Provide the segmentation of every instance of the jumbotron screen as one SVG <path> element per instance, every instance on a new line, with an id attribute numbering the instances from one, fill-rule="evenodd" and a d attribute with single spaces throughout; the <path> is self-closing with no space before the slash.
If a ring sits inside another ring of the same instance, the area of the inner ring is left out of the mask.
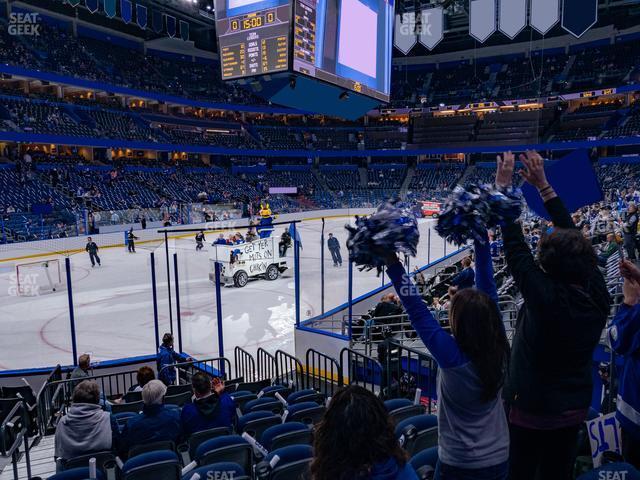
<path id="1" fill-rule="evenodd" d="M 293 70 L 375 98 L 389 102 L 392 52 L 392 34 L 394 18 L 394 0 L 295 0 Z"/>
<path id="2" fill-rule="evenodd" d="M 215 0 L 216 25 L 221 63 L 222 79 L 227 80 L 285 71 L 288 67 L 291 5 L 289 0 Z"/>

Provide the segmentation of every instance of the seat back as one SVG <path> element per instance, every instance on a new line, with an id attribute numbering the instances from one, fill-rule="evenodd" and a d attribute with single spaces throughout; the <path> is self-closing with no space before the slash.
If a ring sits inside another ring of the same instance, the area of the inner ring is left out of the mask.
<path id="1" fill-rule="evenodd" d="M 231 429 L 226 427 L 219 427 L 198 432 L 194 433 L 189 437 L 188 442 L 190 458 L 194 459 L 197 448 L 203 443 L 211 439 L 226 435 L 231 435 Z"/>
<path id="2" fill-rule="evenodd" d="M 256 468 L 256 478 L 263 480 L 277 480 L 306 479 L 310 478 L 309 466 L 312 460 L 313 456 L 312 448 L 307 445 L 296 445 L 274 450 Z M 274 465 L 273 460 L 277 456 L 279 460 Z"/>
<path id="3" fill-rule="evenodd" d="M 250 478 L 241 466 L 235 463 L 229 462 L 219 462 L 209 465 L 203 466 L 189 472 L 188 474 L 184 475 L 182 480 L 200 480 L 221 478 L 227 478 L 231 480 L 250 480 Z"/>
<path id="4" fill-rule="evenodd" d="M 90 480 L 90 474 L 89 467 L 80 467 L 78 468 L 70 469 L 50 476 L 47 480 Z M 99 470 L 97 470 L 96 475 L 97 480 L 105 480 L 105 475 Z"/>
<path id="5" fill-rule="evenodd" d="M 128 403 L 111 404 L 111 414 L 115 414 L 127 412 L 138 413 L 142 411 L 144 404 L 141 400 L 136 402 Z"/>
<path id="6" fill-rule="evenodd" d="M 295 406 L 300 405 L 305 405 L 305 408 L 301 408 L 291 412 L 287 415 L 286 422 L 295 421 L 304 423 L 308 425 L 314 425 L 320 422 L 322 419 L 326 410 L 324 406 L 318 405 L 314 403 L 314 407 L 310 404 L 314 402 L 310 402 L 308 407 L 307 403 L 301 404 L 295 404 Z"/>
<path id="7" fill-rule="evenodd" d="M 23 398 L 26 402 L 29 407 L 35 406 L 36 402 L 36 397 L 34 392 L 30 385 L 22 385 L 20 386 L 5 386 L 1 388 L 1 394 L 2 398 L 16 398 L 19 396 Z"/>
<path id="8" fill-rule="evenodd" d="M 246 382 L 238 383 L 236 390 L 238 391 L 242 390 L 246 390 L 256 394 L 264 388 L 269 386 L 271 381 L 268 379 L 263 381 L 251 382 Z"/>
<path id="9" fill-rule="evenodd" d="M 389 412 L 389 416 L 391 417 L 392 421 L 395 425 L 406 419 L 414 416 L 421 415 L 425 413 L 425 407 L 421 405 L 412 405 L 408 406 L 395 409 Z"/>
<path id="10" fill-rule="evenodd" d="M 154 442 L 136 445 L 131 448 L 128 453 L 128 458 L 131 459 L 137 456 L 157 451 L 168 451 L 175 452 L 175 445 L 173 441 L 157 441 L 159 442 Z"/>
<path id="11" fill-rule="evenodd" d="M 209 440 L 200 445 L 196 452 L 195 459 L 198 464 L 203 466 L 220 462 L 231 462 L 236 463 L 242 467 L 245 472 L 252 471 L 253 461 L 253 448 L 247 441 L 236 435 L 226 437 L 222 437 L 218 439 Z"/>
<path id="12" fill-rule="evenodd" d="M 115 470 L 116 461 L 114 453 L 110 451 L 95 452 L 97 453 L 83 455 L 66 460 L 63 459 L 60 463 L 61 469 L 63 471 L 83 467 L 89 467 L 90 459 L 95 458 L 96 460 L 96 468 L 106 474 L 107 474 L 107 470 Z"/>
<path id="13" fill-rule="evenodd" d="M 164 397 L 164 401 L 165 405 L 176 405 L 181 407 L 188 403 L 191 403 L 192 399 L 192 395 L 191 390 L 187 392 L 179 393 L 175 395 L 167 396 Z"/>
<path id="14" fill-rule="evenodd" d="M 414 433 L 416 435 L 408 435 L 403 448 L 411 455 L 413 455 L 424 450 L 438 445 L 438 427 L 436 426 Z"/>
<path id="15" fill-rule="evenodd" d="M 171 385 L 167 387 L 167 391 L 165 395 L 166 396 L 172 396 L 187 393 L 192 394 L 192 386 L 189 384 L 185 384 L 183 385 Z"/>
<path id="16" fill-rule="evenodd" d="M 246 432 L 255 438 L 260 438 L 263 432 L 268 428 L 275 425 L 281 424 L 282 421 L 280 417 L 276 415 L 266 415 L 269 412 L 252 412 L 241 417 L 238 421 L 239 432 L 240 434 Z M 254 419 L 254 414 L 260 414 L 262 413 L 266 416 L 260 416 Z"/>
<path id="17" fill-rule="evenodd" d="M 140 391 L 128 391 L 123 397 L 123 401 L 126 403 L 142 402 L 142 392 Z"/>
<path id="18" fill-rule="evenodd" d="M 122 480 L 181 480 L 181 467 L 177 456 L 174 451 L 162 450 L 145 453 L 129 459 L 124 465 L 122 469 Z"/>
<path id="19" fill-rule="evenodd" d="M 290 432 L 286 434 L 280 435 L 274 438 L 271 445 L 273 449 L 278 449 L 290 446 L 297 445 L 312 445 L 313 441 L 313 433 L 311 429 L 304 431 Z"/>

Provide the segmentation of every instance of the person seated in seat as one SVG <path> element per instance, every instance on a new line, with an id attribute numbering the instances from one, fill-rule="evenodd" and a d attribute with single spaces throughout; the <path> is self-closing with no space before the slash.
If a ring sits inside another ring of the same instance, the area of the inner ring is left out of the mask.
<path id="1" fill-rule="evenodd" d="M 409 480 L 417 480 L 417 475 L 407 460 L 407 455 L 395 437 L 393 425 L 382 401 L 371 392 L 359 386 L 348 386 L 338 391 L 332 399 L 322 421 L 317 428 L 314 440 L 314 459 L 311 465 L 311 475 L 314 480 L 336 479 Z"/>
<path id="2" fill-rule="evenodd" d="M 193 403 L 185 405 L 182 410 L 181 419 L 183 433 L 187 436 L 200 431 L 221 427 L 232 427 L 235 416 L 235 404 L 230 395 L 224 392 L 225 384 L 218 378 L 214 378 L 212 382 L 209 376 L 201 371 L 192 376 Z"/>
<path id="3" fill-rule="evenodd" d="M 132 447 L 162 441 L 172 441 L 176 444 L 182 435 L 179 410 L 166 408 L 162 401 L 168 388 L 159 380 L 151 380 L 143 387 L 142 394 L 144 405 L 142 413 L 130 419 L 124 427 L 120 449 L 121 454 L 126 455 Z"/>
<path id="4" fill-rule="evenodd" d="M 56 427 L 55 440 L 55 457 L 67 460 L 83 455 L 115 448 L 117 443 L 118 429 L 115 421 L 109 413 L 103 410 L 100 404 L 100 390 L 96 382 L 88 380 L 83 380 L 74 388 L 71 405 Z"/>
<path id="5" fill-rule="evenodd" d="M 129 392 L 142 392 L 144 386 L 150 381 L 155 379 L 155 372 L 149 366 L 143 366 L 138 369 L 136 376 L 137 384 L 132 386 L 129 390 Z"/>

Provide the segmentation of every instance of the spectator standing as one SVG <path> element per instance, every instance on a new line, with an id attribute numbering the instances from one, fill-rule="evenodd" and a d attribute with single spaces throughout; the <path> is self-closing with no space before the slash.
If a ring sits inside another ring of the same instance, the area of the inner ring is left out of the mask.
<path id="1" fill-rule="evenodd" d="M 338 240 L 334 237 L 332 233 L 329 233 L 328 236 L 327 245 L 332 257 L 334 267 L 342 266 L 342 259 L 340 251 L 340 245 Z"/>
<path id="2" fill-rule="evenodd" d="M 353 479 L 398 480 L 418 480 L 414 469 L 407 463 L 407 456 L 400 446 L 394 434 L 394 428 L 382 401 L 372 393 L 360 386 L 348 386 L 338 391 L 333 397 L 323 419 L 317 428 L 314 438 L 314 457 L 311 467 L 311 475 L 314 480 L 349 480 Z"/>
<path id="3" fill-rule="evenodd" d="M 163 368 L 169 365 L 180 362 L 182 359 L 178 353 L 174 349 L 174 336 L 170 333 L 165 333 L 162 340 L 162 344 L 159 348 L 157 356 L 159 379 L 167 386 L 175 383 L 176 373 L 174 368 Z"/>
<path id="4" fill-rule="evenodd" d="M 91 360 L 90 355 L 86 354 L 81 354 L 78 359 L 78 366 L 71 372 L 70 379 L 75 380 L 79 380 L 84 379 L 90 376 L 89 373 Z"/>
<path id="5" fill-rule="evenodd" d="M 99 248 L 96 243 L 92 240 L 92 237 L 88 237 L 87 242 L 85 249 L 89 254 L 92 267 L 95 267 L 96 262 L 101 267 L 101 261 L 98 255 Z"/>
<path id="6" fill-rule="evenodd" d="M 103 410 L 100 404 L 100 391 L 98 385 L 92 381 L 86 380 L 79 383 L 73 390 L 72 403 L 67 412 L 60 420 L 56 427 L 55 438 L 55 457 L 67 460 L 83 455 L 106 450 L 110 450 L 116 446 L 118 435 L 118 429 L 117 425 L 109 413 Z"/>
<path id="7" fill-rule="evenodd" d="M 624 278 L 623 290 L 624 300 L 607 331 L 610 344 L 615 353 L 623 357 L 624 361 L 623 371 L 618 384 L 618 397 L 616 403 L 616 417 L 620 423 L 622 431 L 622 445 L 624 458 L 629 463 L 640 470 L 640 270 L 631 262 L 627 260 L 621 263 L 621 273 Z"/>
<path id="8" fill-rule="evenodd" d="M 509 415 L 511 442 L 510 467 L 511 478 L 521 480 L 539 478 L 570 479 L 576 453 L 577 437 L 580 426 L 586 419 L 592 396 L 592 353 L 598 343 L 608 315 L 610 300 L 604 279 L 598 268 L 596 256 L 591 244 L 575 226 L 564 205 L 546 178 L 543 159 L 535 151 L 519 156 L 525 167 L 521 174 L 527 182 L 537 188 L 553 221 L 554 229 L 541 240 L 538 248 L 540 266 L 536 263 L 519 225 L 513 221 L 502 228 L 507 264 L 524 299 L 524 303 L 519 313 L 514 337 L 508 378 L 505 389 L 505 399 L 510 408 Z M 496 184 L 500 189 L 512 185 L 515 156 L 509 152 L 498 158 Z"/>
<path id="9" fill-rule="evenodd" d="M 502 390 L 505 379 L 509 356 L 509 346 L 497 303 L 498 299 L 489 244 L 487 235 L 485 242 L 475 241 L 475 251 L 478 267 L 478 289 L 468 288 L 459 291 L 451 298 L 449 312 L 452 336 L 444 330 L 423 301 L 415 285 L 410 279 L 395 254 L 386 256 L 387 272 L 416 332 L 439 365 L 438 397 L 438 450 L 439 458 L 435 479 L 481 479 L 504 480 L 508 478 L 509 462 L 509 431 L 502 399 Z"/>
<path id="10" fill-rule="evenodd" d="M 630 202 L 623 223 L 623 234 L 624 246 L 627 253 L 627 257 L 631 260 L 636 260 L 636 253 L 637 245 L 636 240 L 639 218 L 637 207 L 634 202 Z"/>
<path id="11" fill-rule="evenodd" d="M 459 290 L 467 288 L 472 288 L 475 284 L 475 272 L 472 266 L 472 261 L 470 257 L 465 257 L 462 261 L 463 270 L 454 276 L 451 281 L 451 285 L 455 286 Z"/>
<path id="12" fill-rule="evenodd" d="M 199 371 L 192 378 L 193 402 L 184 406 L 181 413 L 181 421 L 184 434 L 188 436 L 199 431 L 221 427 L 232 427 L 235 418 L 236 408 L 235 403 L 229 394 L 224 392 L 225 385 L 218 377 L 211 380 L 209 376 Z"/>

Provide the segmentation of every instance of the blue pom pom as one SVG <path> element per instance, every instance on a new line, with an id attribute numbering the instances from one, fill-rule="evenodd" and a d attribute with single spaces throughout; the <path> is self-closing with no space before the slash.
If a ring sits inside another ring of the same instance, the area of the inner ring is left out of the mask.
<path id="1" fill-rule="evenodd" d="M 401 253 L 412 256 L 416 256 L 419 239 L 418 222 L 410 206 L 403 203 L 398 200 L 389 200 L 380 205 L 375 213 L 368 217 L 357 218 L 355 227 L 347 225 L 345 228 L 349 231 L 349 238 L 347 244 L 351 258 L 355 264 L 367 269 L 377 268 L 379 273 L 384 265 L 383 255 L 389 252 Z"/>
<path id="2" fill-rule="evenodd" d="M 437 232 L 448 241 L 458 245 L 466 244 L 470 240 L 476 240 L 482 243 L 486 242 L 486 232 L 490 227 L 503 226 L 508 222 L 517 219 L 522 212 L 522 196 L 519 190 L 511 188 L 501 191 L 490 185 L 470 185 L 466 188 L 457 185 L 452 194 L 446 201 L 438 220 L 436 228 Z"/>

